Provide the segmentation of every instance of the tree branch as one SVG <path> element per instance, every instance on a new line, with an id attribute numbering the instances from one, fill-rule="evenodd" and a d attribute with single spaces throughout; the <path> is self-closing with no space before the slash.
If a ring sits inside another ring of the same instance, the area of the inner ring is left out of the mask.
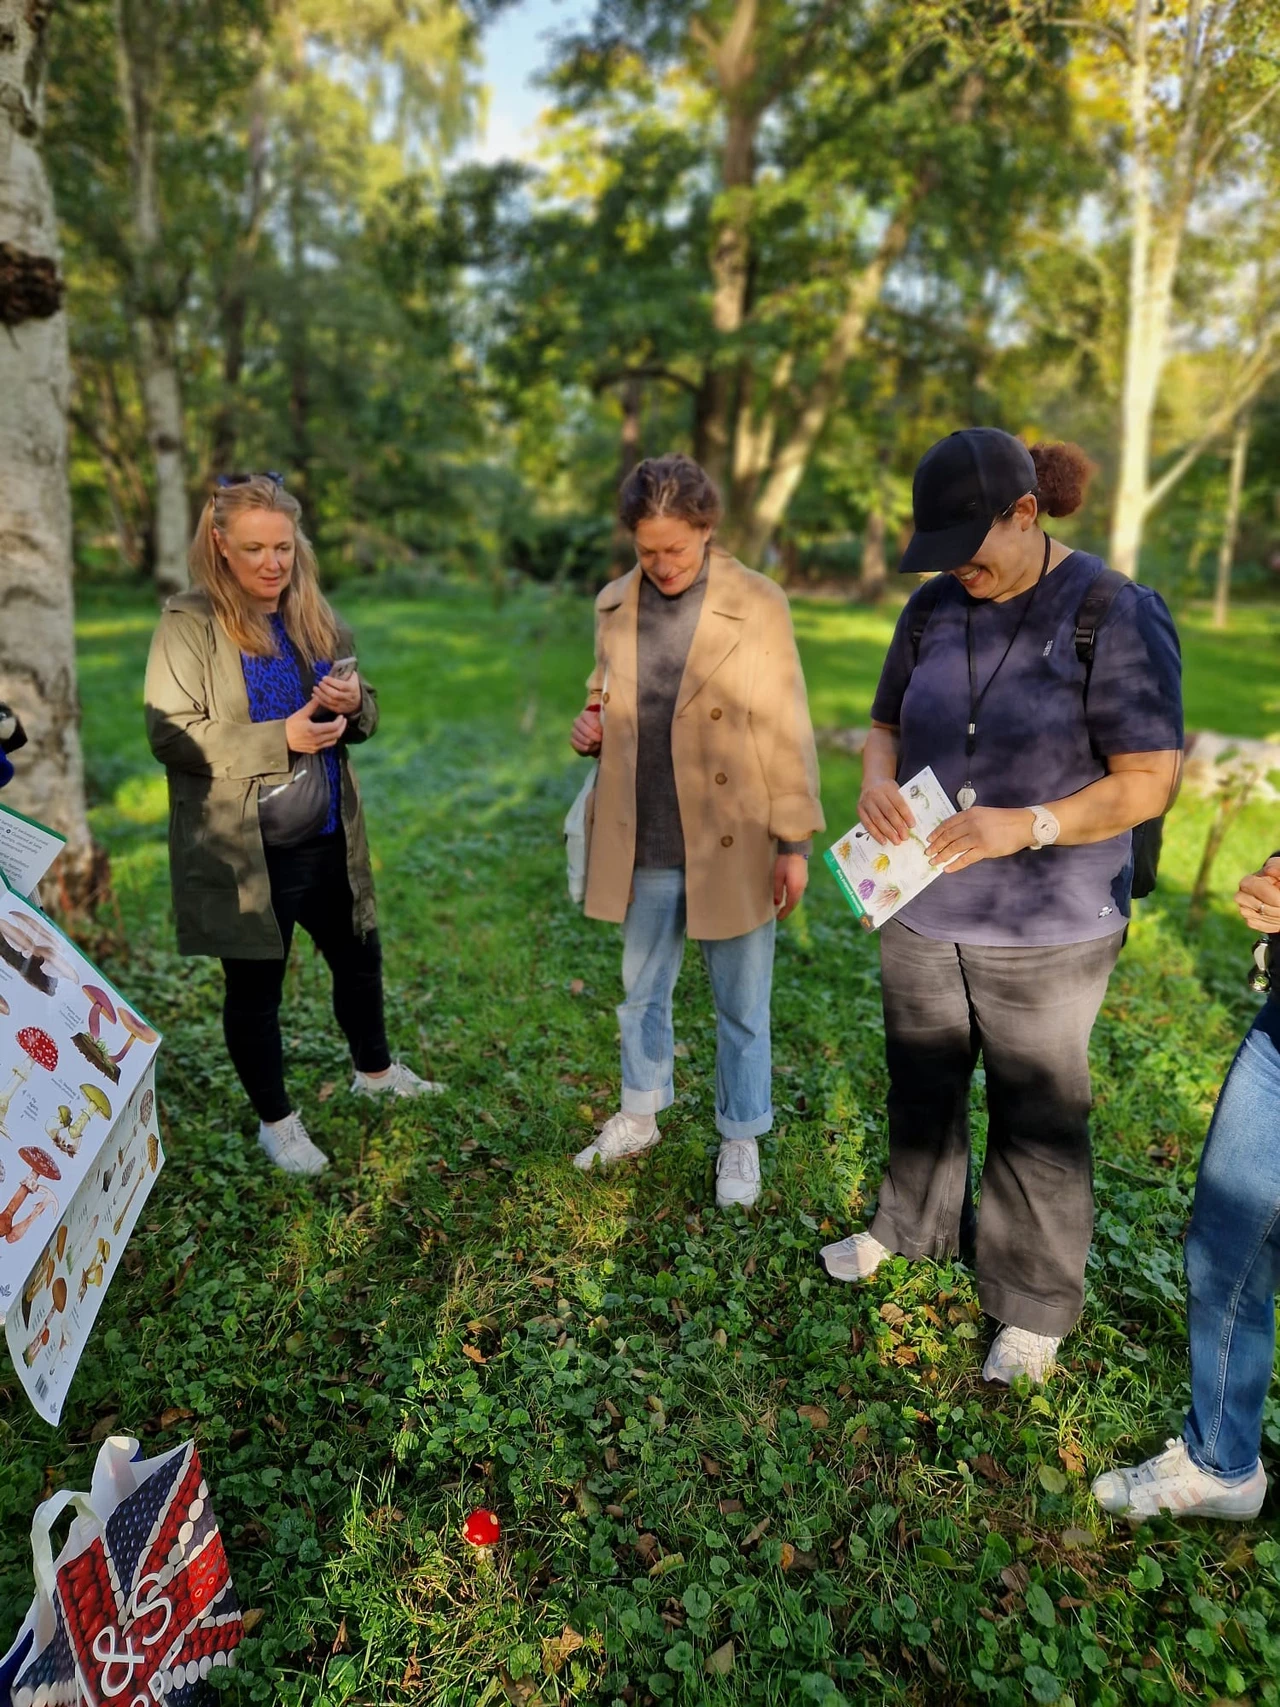
<path id="1" fill-rule="evenodd" d="M 1210 416 L 1202 432 L 1148 490 L 1144 500 L 1144 513 L 1148 513 L 1167 495 L 1210 445 L 1255 398 L 1272 375 L 1280 369 L 1280 349 L 1277 345 L 1277 328 L 1272 328 L 1264 343 L 1244 368 L 1224 400 Z"/>

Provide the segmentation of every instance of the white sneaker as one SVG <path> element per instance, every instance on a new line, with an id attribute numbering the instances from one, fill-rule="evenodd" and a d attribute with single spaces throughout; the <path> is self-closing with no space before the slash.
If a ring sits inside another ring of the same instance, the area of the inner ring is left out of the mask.
<path id="1" fill-rule="evenodd" d="M 1134 1517 L 1150 1517 L 1163 1510 L 1177 1517 L 1211 1517 L 1249 1521 L 1258 1515 L 1266 1496 L 1267 1478 L 1259 1462 L 1245 1482 L 1227 1483 L 1198 1467 L 1190 1458 L 1184 1441 L 1170 1439 L 1161 1453 L 1136 1466 L 1109 1471 L 1097 1476 L 1092 1485 L 1093 1496 L 1107 1512 Z"/>
<path id="2" fill-rule="evenodd" d="M 1056 1354 L 1062 1338 L 1041 1335 L 1010 1325 L 1002 1325 L 993 1342 L 982 1369 L 982 1377 L 985 1382 L 1009 1385 L 1017 1377 L 1026 1375 L 1035 1383 L 1043 1383 L 1054 1369 Z"/>
<path id="3" fill-rule="evenodd" d="M 717 1157 L 715 1199 L 717 1208 L 741 1207 L 748 1208 L 754 1205 L 760 1196 L 761 1178 L 757 1141 L 753 1139 L 722 1140 Z"/>
<path id="4" fill-rule="evenodd" d="M 588 1173 L 597 1164 L 603 1168 L 618 1160 L 643 1153 L 659 1143 L 660 1135 L 654 1115 L 633 1115 L 619 1111 L 609 1119 L 593 1141 L 573 1157 L 574 1166 Z"/>
<path id="5" fill-rule="evenodd" d="M 351 1088 L 352 1094 L 370 1097 L 389 1096 L 400 1099 L 414 1098 L 442 1093 L 446 1089 L 442 1083 L 421 1078 L 400 1062 L 394 1062 L 386 1074 L 375 1077 L 357 1070 Z"/>
<path id="6" fill-rule="evenodd" d="M 871 1277 L 882 1263 L 893 1254 L 868 1232 L 862 1232 L 822 1247 L 819 1253 L 819 1259 L 829 1277 L 842 1281 L 853 1282 L 865 1280 Z"/>
<path id="7" fill-rule="evenodd" d="M 259 1145 L 272 1163 L 290 1175 L 314 1176 L 320 1174 L 329 1164 L 329 1158 L 313 1144 L 299 1115 L 294 1111 L 281 1121 L 272 1123 L 261 1122 L 258 1137 Z"/>

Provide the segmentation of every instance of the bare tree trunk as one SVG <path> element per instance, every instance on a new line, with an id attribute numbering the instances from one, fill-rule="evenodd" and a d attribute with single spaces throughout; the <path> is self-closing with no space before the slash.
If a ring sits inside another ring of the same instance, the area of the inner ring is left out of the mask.
<path id="1" fill-rule="evenodd" d="M 885 549 L 886 521 L 883 509 L 878 505 L 868 515 L 864 532 L 859 590 L 860 597 L 869 602 L 877 601 L 883 596 L 887 582 L 887 565 Z"/>
<path id="2" fill-rule="evenodd" d="M 181 390 L 175 347 L 175 323 L 182 290 L 167 276 L 156 164 L 156 109 L 163 67 L 162 20 L 147 0 L 115 0 L 118 87 L 125 118 L 131 169 L 133 292 L 142 389 L 155 480 L 155 581 L 161 595 L 184 589 L 189 584 L 187 554 L 190 532 Z"/>
<path id="3" fill-rule="evenodd" d="M 1246 410 L 1238 419 L 1233 439 L 1223 533 L 1218 560 L 1213 611 L 1213 627 L 1222 631 L 1227 628 L 1231 574 L 1235 555 L 1242 493 L 1246 470 L 1251 429 L 1251 415 Z"/>
<path id="4" fill-rule="evenodd" d="M 105 855 L 93 845 L 86 817 L 75 669 L 67 431 L 70 367 L 52 196 L 40 152 L 44 113 L 45 38 L 53 0 L 0 0 L 0 642 L 0 696 L 19 712 L 30 738 L 7 796 L 16 806 L 65 834 L 68 843 L 56 872 L 69 906 L 86 907 L 105 890 L 110 876 Z"/>
<path id="5" fill-rule="evenodd" d="M 244 361 L 245 339 L 253 265 L 257 255 L 266 209 L 267 130 L 265 109 L 265 72 L 255 81 L 249 122 L 248 155 L 243 221 L 219 300 L 223 347 L 222 397 L 213 424 L 210 458 L 212 475 L 233 472 L 238 437 L 239 385 Z"/>
<path id="6" fill-rule="evenodd" d="M 1113 509 L 1110 549 L 1111 566 L 1131 578 L 1136 577 L 1146 506 L 1151 415 L 1154 404 L 1150 310 L 1148 298 L 1152 218 L 1152 168 L 1150 156 L 1149 29 L 1150 0 L 1134 0 L 1129 81 L 1129 103 L 1132 143 L 1131 221 L 1127 323 L 1121 405 L 1119 466 Z"/>

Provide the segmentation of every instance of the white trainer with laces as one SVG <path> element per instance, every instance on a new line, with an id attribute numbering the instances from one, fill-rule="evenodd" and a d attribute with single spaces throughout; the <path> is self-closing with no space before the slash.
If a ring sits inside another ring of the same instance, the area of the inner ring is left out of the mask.
<path id="1" fill-rule="evenodd" d="M 1184 1440 L 1170 1439 L 1161 1453 L 1136 1466 L 1104 1472 L 1092 1484 L 1093 1495 L 1106 1512 L 1136 1518 L 1147 1518 L 1164 1511 L 1177 1518 L 1202 1517 L 1247 1521 L 1258 1516 L 1267 1492 L 1267 1478 L 1259 1461 L 1250 1476 L 1242 1482 L 1228 1483 L 1198 1467 L 1191 1459 Z"/>
<path id="2" fill-rule="evenodd" d="M 869 1279 L 882 1263 L 893 1254 L 868 1232 L 862 1232 L 822 1247 L 819 1253 L 819 1259 L 829 1277 L 840 1281 L 855 1282 Z"/>
<path id="3" fill-rule="evenodd" d="M 995 1337 L 983 1367 L 982 1377 L 985 1382 L 1009 1385 L 1015 1378 L 1025 1375 L 1037 1384 L 1045 1382 L 1052 1372 L 1061 1338 L 1041 1335 L 1010 1325 L 1002 1325 Z"/>
<path id="4" fill-rule="evenodd" d="M 400 1062 L 394 1062 L 387 1073 L 376 1077 L 357 1070 L 351 1088 L 352 1094 L 374 1098 L 388 1095 L 398 1099 L 407 1099 L 439 1094 L 446 1089 L 442 1083 L 421 1078 Z"/>
<path id="5" fill-rule="evenodd" d="M 619 1112 L 606 1121 L 596 1138 L 572 1158 L 574 1166 L 589 1173 L 597 1164 L 604 1169 L 614 1162 L 643 1153 L 656 1145 L 661 1137 L 654 1115 L 635 1115 Z"/>
<path id="6" fill-rule="evenodd" d="M 272 1163 L 286 1173 L 301 1176 L 317 1176 L 329 1166 L 329 1158 L 313 1144 L 300 1117 L 296 1112 L 292 1112 L 281 1121 L 271 1123 L 261 1122 L 258 1137 L 259 1145 Z"/>
<path id="7" fill-rule="evenodd" d="M 757 1139 L 722 1139 L 717 1157 L 715 1199 L 717 1208 L 743 1207 L 748 1208 L 757 1203 L 761 1190 L 761 1176 Z"/>

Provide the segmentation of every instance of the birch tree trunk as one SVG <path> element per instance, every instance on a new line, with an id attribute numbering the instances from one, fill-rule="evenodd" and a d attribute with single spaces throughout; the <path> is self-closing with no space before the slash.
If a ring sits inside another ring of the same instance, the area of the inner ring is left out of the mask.
<path id="1" fill-rule="evenodd" d="M 1133 579 L 1136 575 L 1147 499 L 1151 415 L 1154 407 L 1152 332 L 1148 297 L 1152 217 L 1152 166 L 1150 157 L 1149 0 L 1136 0 L 1133 17 L 1132 54 L 1129 76 L 1129 108 L 1132 131 L 1131 218 L 1127 324 L 1122 389 L 1119 464 L 1111 527 L 1110 562 L 1115 569 Z"/>
<path id="2" fill-rule="evenodd" d="M 1231 575 L 1237 542 L 1241 500 L 1247 464 L 1251 427 L 1250 413 L 1245 410 L 1238 419 L 1233 440 L 1228 482 L 1227 502 L 1217 568 L 1213 609 L 1213 627 L 1221 631 L 1227 628 Z"/>
<path id="3" fill-rule="evenodd" d="M 40 152 L 44 112 L 45 38 L 54 0 L 0 0 L 0 697 L 15 708 L 30 735 L 5 801 L 63 832 L 68 842 L 53 877 L 68 908 L 84 908 L 106 889 L 107 859 L 92 843 L 86 817 L 75 669 L 67 434 L 70 368 L 52 196 Z"/>
<path id="4" fill-rule="evenodd" d="M 155 582 L 162 596 L 188 587 L 187 559 L 190 525 L 186 479 L 182 399 L 176 352 L 176 322 L 181 290 L 166 274 L 157 166 L 156 110 L 163 70 L 163 21 L 148 0 L 115 0 L 118 94 L 124 111 L 131 168 L 133 299 L 142 388 L 155 485 Z"/>

